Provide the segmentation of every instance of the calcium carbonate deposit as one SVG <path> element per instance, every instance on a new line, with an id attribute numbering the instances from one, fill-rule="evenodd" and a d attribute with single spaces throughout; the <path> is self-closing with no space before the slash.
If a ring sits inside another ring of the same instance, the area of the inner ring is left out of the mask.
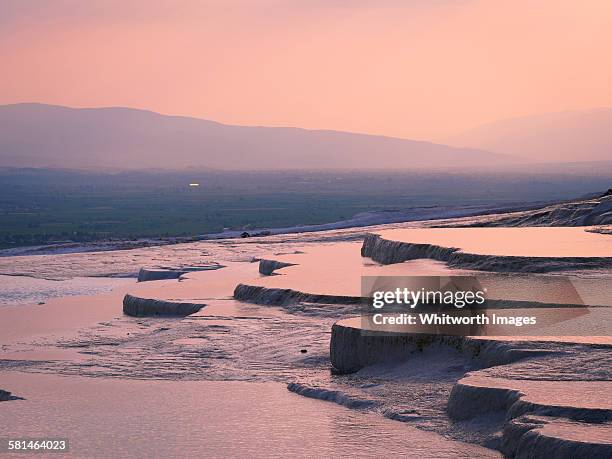
<path id="1" fill-rule="evenodd" d="M 380 336 L 364 334 L 360 317 L 360 277 L 370 275 L 460 275 L 498 266 L 501 255 L 475 254 L 490 257 L 486 264 L 451 262 L 460 247 L 402 247 L 409 239 L 382 247 L 378 233 L 392 229 L 419 228 L 424 224 L 412 223 L 304 234 L 279 235 L 243 240 L 220 240 L 118 251 L 11 257 L 0 258 L 0 272 L 4 275 L 0 293 L 1 361 L 3 390 L 26 399 L 2 401 L 0 424 L 16 427 L 17 414 L 38 416 L 43 424 L 60 426 L 83 435 L 116 437 L 133 428 L 139 406 L 148 405 L 147 412 L 166 423 L 180 413 L 206 431 L 208 418 L 220 410 L 239 413 L 241 421 L 255 429 L 256 411 L 239 410 L 230 399 L 248 406 L 264 401 L 273 414 L 265 425 L 295 442 L 280 443 L 279 454 L 304 454 L 297 439 L 308 435 L 322 440 L 310 452 L 340 455 L 343 447 L 324 435 L 342 418 L 350 425 L 333 427 L 363 455 L 415 453 L 422 457 L 571 457 L 611 457 L 612 373 L 609 337 L 587 333 L 600 316 L 584 314 L 566 322 L 581 335 L 571 338 L 564 328 L 563 336 L 520 337 L 471 337 L 399 333 Z M 604 259 L 583 263 L 577 260 L 553 270 L 582 282 L 610 286 L 612 272 Z M 121 399 L 121 419 L 94 433 L 75 415 L 84 406 L 92 406 L 104 417 L 104 404 L 111 404 Z M 71 415 L 57 419 L 52 395 L 45 387 L 74 393 L 69 402 Z M 180 275 L 153 275 L 161 280 L 135 283 L 140 267 L 153 272 L 179 266 Z M 287 432 L 278 420 L 295 410 L 310 414 Z M 376 440 L 388 439 L 392 448 L 359 437 L 368 430 L 377 431 Z M 164 447 L 152 438 L 140 445 L 142 454 Z M 543 260 L 514 260 L 520 272 L 524 266 L 542 266 Z M 248 446 L 238 444 L 228 453 L 248 454 Z M 50 283 L 56 283 L 59 294 L 48 293 Z M 261 383 L 257 398 L 250 389 Z M 59 322 L 57 310 L 66 317 Z"/>

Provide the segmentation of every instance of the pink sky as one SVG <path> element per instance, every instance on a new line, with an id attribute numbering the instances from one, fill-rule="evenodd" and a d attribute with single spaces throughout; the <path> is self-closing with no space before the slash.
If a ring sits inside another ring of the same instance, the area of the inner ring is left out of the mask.
<path id="1" fill-rule="evenodd" d="M 44 0 L 3 0 L 0 4 L 0 103 L 40 102 L 74 106 L 125 106 L 199 117 L 233 124 L 280 125 L 347 130 L 420 139 L 440 139 L 486 122 L 544 112 L 612 106 L 612 60 L 609 56 L 612 39 L 612 2 L 608 0 L 278 0 Z"/>

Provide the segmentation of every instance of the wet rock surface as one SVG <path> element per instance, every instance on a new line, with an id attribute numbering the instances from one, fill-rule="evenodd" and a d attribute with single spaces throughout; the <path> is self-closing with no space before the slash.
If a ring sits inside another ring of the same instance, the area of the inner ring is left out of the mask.
<path id="1" fill-rule="evenodd" d="M 274 288 L 268 288 L 260 286 L 255 286 L 243 284 L 239 284 L 234 291 L 234 298 L 238 300 L 244 301 L 256 304 L 267 305 L 281 306 L 299 303 L 339 304 L 346 305 L 360 305 L 363 299 L 359 296 L 346 296 L 332 295 L 314 294 L 302 292 L 290 289 Z"/>
<path id="2" fill-rule="evenodd" d="M 566 270 L 591 269 L 612 269 L 612 257 L 547 257 L 507 256 L 464 253 L 458 248 L 437 246 L 432 244 L 419 244 L 385 239 L 376 234 L 366 234 L 361 251 L 362 255 L 382 264 L 394 264 L 416 259 L 425 258 L 445 262 L 450 266 L 464 269 L 499 272 L 545 273 L 550 272 L 558 272 Z"/>
<path id="3" fill-rule="evenodd" d="M 181 317 L 190 315 L 196 313 L 206 305 L 202 304 L 166 301 L 147 298 L 141 298 L 126 294 L 123 300 L 123 312 L 127 315 L 136 317 L 159 316 L 176 316 Z"/>
<path id="4" fill-rule="evenodd" d="M 264 275 L 272 275 L 276 270 L 295 265 L 292 263 L 288 263 L 274 260 L 264 259 L 260 259 L 259 262 L 259 272 Z"/>
<path id="5" fill-rule="evenodd" d="M 211 265 L 199 266 L 180 267 L 152 268 L 141 268 L 139 271 L 137 281 L 141 282 L 174 279 L 179 279 L 182 275 L 193 272 L 212 270 L 223 268 L 223 266 L 218 264 L 209 264 Z"/>
<path id="6" fill-rule="evenodd" d="M 518 459 L 536 457 L 575 458 L 608 458 L 612 456 L 612 440 L 610 436 L 610 426 L 605 424 L 596 425 L 570 421 L 563 418 L 527 415 L 512 420 L 505 425 L 503 432 L 503 438 L 500 449 L 505 456 Z"/>

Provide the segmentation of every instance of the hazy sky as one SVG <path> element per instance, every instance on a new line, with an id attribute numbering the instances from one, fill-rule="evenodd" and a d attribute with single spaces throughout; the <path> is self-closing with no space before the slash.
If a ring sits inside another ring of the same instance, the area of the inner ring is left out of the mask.
<path id="1" fill-rule="evenodd" d="M 440 139 L 473 126 L 503 118 L 553 111 L 612 106 L 612 0 L 141 0 L 1 0 L 0 5 L 0 104 L 31 101 L 77 106 L 126 106 L 205 118 L 233 124 L 280 125 L 337 129 L 424 139 Z"/>

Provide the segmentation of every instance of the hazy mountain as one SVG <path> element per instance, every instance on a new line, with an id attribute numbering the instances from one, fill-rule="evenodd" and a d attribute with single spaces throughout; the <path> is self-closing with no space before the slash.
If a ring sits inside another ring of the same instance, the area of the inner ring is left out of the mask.
<path id="1" fill-rule="evenodd" d="M 41 104 L 0 105 L 0 166 L 94 168 L 164 168 L 203 167 L 225 169 L 347 168 L 473 167 L 515 163 L 517 158 L 473 149 L 457 148 L 431 143 L 379 136 L 334 131 L 281 128 L 232 126 L 195 118 L 161 115 L 150 111 L 122 108 L 77 109 Z"/>
<path id="2" fill-rule="evenodd" d="M 505 120 L 481 126 L 446 140 L 449 144 L 457 146 L 483 149 L 500 153 L 518 155 L 532 160 L 557 162 L 576 161 L 593 161 L 612 160 L 612 108 L 584 111 L 576 111 L 555 113 Z"/>

